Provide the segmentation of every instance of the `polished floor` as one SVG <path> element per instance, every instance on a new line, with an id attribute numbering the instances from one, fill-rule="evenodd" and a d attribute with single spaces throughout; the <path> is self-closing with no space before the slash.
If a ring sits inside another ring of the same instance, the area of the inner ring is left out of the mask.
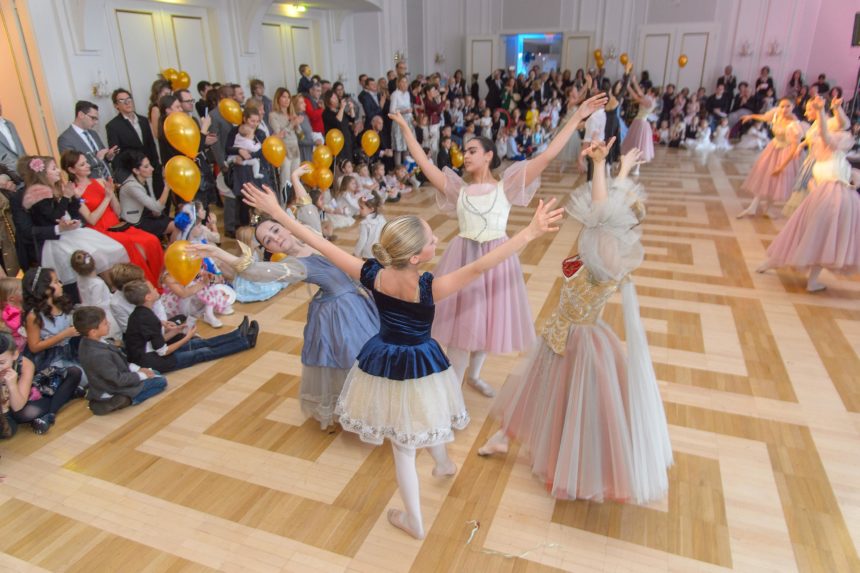
<path id="1" fill-rule="evenodd" d="M 8 477 L 0 487 L 0 571 L 264 571 L 447 572 L 603 571 L 607 572 L 860 571 L 860 277 L 821 276 L 830 288 L 815 295 L 805 293 L 803 276 L 790 272 L 754 273 L 782 220 L 733 218 L 748 200 L 738 190 L 755 154 L 739 151 L 702 158 L 660 148 L 654 162 L 641 170 L 649 197 L 649 216 L 643 230 L 647 261 L 634 275 L 676 454 L 667 500 L 648 506 L 553 501 L 533 477 L 517 448 L 497 459 L 478 458 L 476 449 L 496 428 L 487 414 L 491 401 L 466 388 L 472 422 L 450 449 L 461 470 L 453 479 L 434 479 L 428 454 L 418 456 L 427 539 L 417 542 L 387 524 L 388 507 L 400 507 L 389 448 L 364 446 L 352 434 L 321 432 L 317 424 L 303 419 L 297 402 L 303 322 L 312 290 L 302 284 L 269 301 L 245 306 L 224 322 L 236 325 L 244 311 L 260 322 L 263 332 L 254 351 L 170 375 L 169 392 L 140 406 L 94 418 L 80 401 L 66 408 L 49 434 L 37 437 L 25 427 L 13 440 L 0 444 L 0 472 Z M 531 304 L 539 326 L 552 313 L 560 288 L 560 262 L 572 252 L 579 225 L 567 220 L 559 233 L 530 245 L 522 254 Z M 419 213 L 429 221 L 444 246 L 456 233 L 456 220 L 436 212 L 432 192 L 425 189 L 389 209 L 388 214 Z M 565 197 L 578 177 L 557 163 L 544 175 L 541 196 Z M 484 377 L 498 388 L 518 362 L 517 355 L 489 358 Z M 623 327 L 618 298 L 613 300 L 604 316 L 621 334 Z M 515 208 L 509 221 L 511 233 L 529 222 L 530 210 Z M 350 248 L 358 230 L 340 232 L 339 244 Z"/>

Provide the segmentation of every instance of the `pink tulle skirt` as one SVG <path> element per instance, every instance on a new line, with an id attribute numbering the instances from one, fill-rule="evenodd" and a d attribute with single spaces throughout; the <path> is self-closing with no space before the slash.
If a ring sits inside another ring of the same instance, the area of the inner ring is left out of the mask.
<path id="1" fill-rule="evenodd" d="M 799 165 L 797 159 L 791 161 L 779 175 L 773 176 L 772 172 L 778 167 L 783 164 L 787 157 L 792 151 L 792 147 L 778 147 L 772 142 L 765 147 L 759 156 L 740 189 L 764 200 L 769 200 L 775 202 L 784 202 L 789 198 L 796 180 Z"/>
<path id="2" fill-rule="evenodd" d="M 542 340 L 517 373 L 509 378 L 494 403 L 493 410 L 507 436 L 521 443 L 527 449 L 533 471 L 545 484 L 552 496 L 560 499 L 627 500 L 633 498 L 634 484 L 631 437 L 626 410 L 627 372 L 625 352 L 619 340 L 606 323 L 600 321 L 594 326 L 572 326 L 564 355 L 555 354 Z"/>
<path id="3" fill-rule="evenodd" d="M 470 351 L 484 351 L 497 354 L 522 351 L 531 347 L 535 340 L 534 324 L 529 305 L 522 271 L 518 257 L 513 255 L 484 274 L 460 291 L 436 303 L 436 312 L 431 335 L 440 343 L 449 347 Z M 449 245 L 439 262 L 434 274 L 438 277 L 448 274 L 476 260 L 497 246 L 507 241 L 507 237 L 481 243 L 457 236 Z"/>
<path id="4" fill-rule="evenodd" d="M 791 266 L 800 269 L 818 266 L 837 272 L 848 274 L 860 271 L 860 194 L 837 181 L 828 181 L 821 184 L 810 183 L 811 193 L 799 206 L 767 250 L 769 267 Z"/>
<path id="5" fill-rule="evenodd" d="M 638 148 L 642 153 L 641 160 L 648 162 L 652 160 L 654 155 L 653 133 L 650 125 L 646 119 L 634 119 L 629 128 L 623 140 L 621 147 L 621 154 L 625 154 L 634 148 Z"/>

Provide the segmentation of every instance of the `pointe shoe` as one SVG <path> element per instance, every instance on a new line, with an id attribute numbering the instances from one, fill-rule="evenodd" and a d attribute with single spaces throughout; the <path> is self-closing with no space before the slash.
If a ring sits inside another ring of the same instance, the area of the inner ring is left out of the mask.
<path id="1" fill-rule="evenodd" d="M 485 396 L 491 398 L 495 396 L 496 394 L 495 390 L 488 384 L 480 378 L 475 378 L 467 377 L 466 383 L 475 389 Z"/>
<path id="2" fill-rule="evenodd" d="M 742 211 L 736 216 L 737 219 L 741 219 L 745 217 L 752 216 L 756 215 L 748 209 L 746 209 Z"/>
<path id="3" fill-rule="evenodd" d="M 813 283 L 808 283 L 806 288 L 807 292 L 812 293 L 820 292 L 826 289 L 828 287 L 821 283 L 815 282 L 811 282 Z"/>
<path id="4" fill-rule="evenodd" d="M 423 530 L 415 530 L 407 524 L 406 515 L 403 511 L 391 508 L 387 513 L 388 520 L 392 525 L 405 532 L 416 539 L 420 540 L 424 539 L 425 534 L 424 534 Z"/>

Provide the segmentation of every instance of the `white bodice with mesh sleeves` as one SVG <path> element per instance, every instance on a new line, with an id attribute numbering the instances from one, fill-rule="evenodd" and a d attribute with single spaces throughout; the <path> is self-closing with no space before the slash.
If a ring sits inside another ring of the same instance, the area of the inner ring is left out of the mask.
<path id="1" fill-rule="evenodd" d="M 851 176 L 851 166 L 846 157 L 847 153 L 853 147 L 854 139 L 848 131 L 839 131 L 828 133 L 831 144 L 830 152 L 826 159 L 817 159 L 814 164 L 812 172 L 816 183 L 821 184 L 830 181 L 838 181 L 849 187 Z M 821 150 L 825 145 L 818 135 L 818 139 L 812 140 L 812 145 L 817 147 L 812 152 L 823 156 L 827 153 Z"/>
<path id="2" fill-rule="evenodd" d="M 498 183 L 468 184 L 450 168 L 443 169 L 448 183 L 444 190 L 437 190 L 437 204 L 441 211 L 452 213 L 456 210 L 461 237 L 481 243 L 499 239 L 506 236 L 506 229 L 509 212 L 513 205 L 527 206 L 540 185 L 540 177 L 526 185 L 525 179 L 527 161 L 521 161 L 508 166 Z"/>

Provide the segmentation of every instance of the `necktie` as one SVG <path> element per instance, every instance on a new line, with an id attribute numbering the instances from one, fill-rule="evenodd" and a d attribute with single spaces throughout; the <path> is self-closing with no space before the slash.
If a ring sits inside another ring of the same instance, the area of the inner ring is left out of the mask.
<path id="1" fill-rule="evenodd" d="M 93 153 L 97 153 L 98 151 L 98 147 L 94 139 L 91 134 L 87 131 L 85 131 L 86 138 L 91 149 Z"/>

